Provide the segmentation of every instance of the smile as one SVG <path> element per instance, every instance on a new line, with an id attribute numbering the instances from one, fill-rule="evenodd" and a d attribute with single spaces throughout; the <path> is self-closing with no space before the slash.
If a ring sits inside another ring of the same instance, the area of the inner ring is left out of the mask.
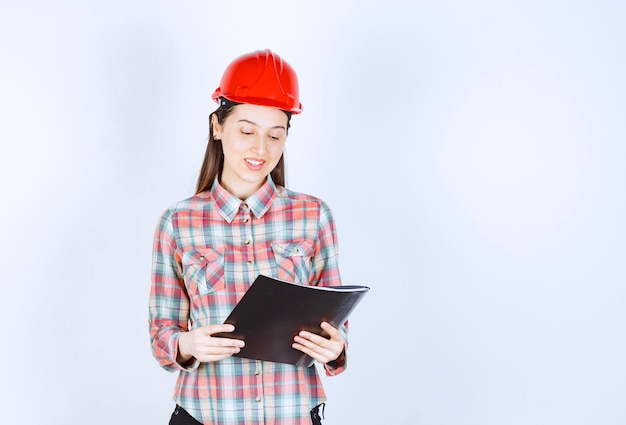
<path id="1" fill-rule="evenodd" d="M 245 159 L 246 167 L 247 165 L 248 170 L 255 172 L 258 172 L 264 169 L 265 161 L 256 159 Z"/>
<path id="2" fill-rule="evenodd" d="M 259 166 L 263 164 L 264 162 L 265 161 L 257 160 L 245 159 L 245 161 L 253 166 Z"/>

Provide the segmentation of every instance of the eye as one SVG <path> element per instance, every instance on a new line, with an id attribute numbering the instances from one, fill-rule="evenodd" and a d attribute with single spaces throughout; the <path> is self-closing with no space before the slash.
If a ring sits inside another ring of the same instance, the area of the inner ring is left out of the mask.
<path id="1" fill-rule="evenodd" d="M 284 136 L 282 133 L 283 132 L 274 132 L 272 133 L 268 133 L 268 136 L 270 140 L 275 141 L 280 141 L 282 140 Z"/>
<path id="2" fill-rule="evenodd" d="M 241 129 L 241 133 L 245 135 L 250 135 L 254 133 L 250 130 L 246 129 Z"/>

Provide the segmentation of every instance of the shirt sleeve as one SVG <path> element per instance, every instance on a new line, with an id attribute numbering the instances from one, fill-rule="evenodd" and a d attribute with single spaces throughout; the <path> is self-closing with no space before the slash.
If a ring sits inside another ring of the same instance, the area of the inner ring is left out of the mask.
<path id="1" fill-rule="evenodd" d="M 341 279 L 338 264 L 338 242 L 335 224 L 330 209 L 323 201 L 321 204 L 318 229 L 318 238 L 313 261 L 313 271 L 311 284 L 322 286 L 336 286 L 341 285 Z M 324 365 L 324 369 L 327 376 L 339 375 L 347 368 L 348 320 L 338 328 L 347 343 L 343 352 L 337 360 L 328 363 Z"/>
<path id="2" fill-rule="evenodd" d="M 160 219 L 155 232 L 153 248 L 153 257 L 149 303 L 149 330 L 153 355 L 162 367 L 168 371 L 187 370 L 194 370 L 200 363 L 196 360 L 188 366 L 183 367 L 176 362 L 178 351 L 178 342 L 181 332 L 188 331 L 188 327 L 190 302 L 182 276 L 180 262 L 177 256 L 177 249 L 172 222 L 169 214 L 165 213 Z"/>

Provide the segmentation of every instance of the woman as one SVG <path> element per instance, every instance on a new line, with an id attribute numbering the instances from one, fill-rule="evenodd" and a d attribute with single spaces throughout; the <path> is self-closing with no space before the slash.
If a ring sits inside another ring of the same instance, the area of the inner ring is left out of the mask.
<path id="1" fill-rule="evenodd" d="M 222 323 L 257 276 L 262 274 L 307 285 L 340 285 L 335 227 L 329 208 L 318 198 L 293 192 L 285 188 L 284 148 L 292 114 L 301 113 L 297 77 L 291 66 L 270 50 L 243 55 L 229 65 L 213 98 L 220 105 L 210 118 L 209 140 L 195 195 L 172 206 L 161 217 L 155 233 L 149 315 L 153 355 L 166 370 L 180 372 L 174 394 L 176 405 L 170 424 L 291 424 L 319 423 L 319 407 L 326 398 L 315 366 L 306 367 L 233 357 L 245 343 L 237 339 L 211 336 L 217 333 L 234 331 L 234 327 Z M 303 331 L 294 338 L 292 347 L 305 353 L 323 365 L 327 375 L 335 375 L 345 370 L 346 326 L 337 329 L 327 323 L 321 323 L 327 338 Z"/>

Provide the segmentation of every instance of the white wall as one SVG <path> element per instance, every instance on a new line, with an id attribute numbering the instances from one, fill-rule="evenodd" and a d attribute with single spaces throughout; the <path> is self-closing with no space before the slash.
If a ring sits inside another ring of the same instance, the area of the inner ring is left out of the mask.
<path id="1" fill-rule="evenodd" d="M 161 210 L 192 193 L 206 143 L 208 116 L 215 106 L 209 99 L 227 63 L 241 53 L 270 47 L 290 62 L 299 73 L 305 113 L 294 118 L 288 146 L 290 188 L 320 196 L 332 206 L 339 229 L 343 282 L 370 285 L 373 289 L 352 316 L 349 369 L 343 375 L 325 380 L 329 398 L 325 424 L 622 424 L 626 422 L 625 265 L 625 186 L 626 6 L 617 1 L 345 1 L 289 2 L 130 1 L 84 2 L 68 1 L 3 2 L 0 6 L 0 213 L 3 243 L 0 248 L 1 422 L 48 424 L 168 423 L 174 376 L 160 369 L 149 353 L 147 315 L 152 233 Z"/>

